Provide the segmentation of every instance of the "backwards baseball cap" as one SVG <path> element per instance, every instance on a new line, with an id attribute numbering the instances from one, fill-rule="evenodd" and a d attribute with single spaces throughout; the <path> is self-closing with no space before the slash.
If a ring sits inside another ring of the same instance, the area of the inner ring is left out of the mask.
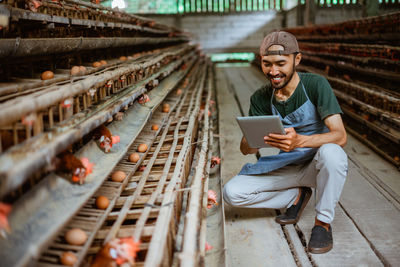
<path id="1" fill-rule="evenodd" d="M 299 48 L 298 43 L 295 36 L 290 33 L 283 31 L 276 31 L 268 34 L 264 39 L 261 45 L 260 50 L 260 55 L 262 56 L 275 55 L 285 55 L 292 54 L 298 52 L 299 52 Z M 268 51 L 268 49 L 273 45 L 278 45 L 283 46 L 284 50 L 278 50 Z"/>

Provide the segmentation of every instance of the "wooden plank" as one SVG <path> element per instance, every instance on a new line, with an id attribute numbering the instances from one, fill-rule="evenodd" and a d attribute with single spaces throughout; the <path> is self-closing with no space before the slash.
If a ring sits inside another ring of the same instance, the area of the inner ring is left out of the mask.
<path id="1" fill-rule="evenodd" d="M 224 203 L 222 199 L 222 188 L 220 170 L 219 165 L 214 166 L 210 171 L 208 182 L 208 188 L 215 191 L 218 197 L 217 200 L 218 204 L 207 211 L 207 223 L 206 242 L 213 247 L 211 251 L 206 252 L 205 262 L 205 266 L 210 267 L 222 267 L 226 266 L 226 238 L 224 208 Z M 212 149 L 212 155 L 219 155 L 219 149 L 218 140 L 214 139 L 213 146 L 209 149 Z"/>
<path id="2" fill-rule="evenodd" d="M 220 165 L 215 165 L 214 167 L 209 169 L 208 174 L 209 174 L 207 179 L 208 187 L 206 190 L 212 190 L 216 192 L 218 205 L 214 205 L 211 209 L 207 209 L 206 224 L 206 242 L 213 247 L 210 251 L 206 252 L 205 259 L 205 266 L 210 267 L 226 267 L 226 246 L 225 215 L 224 202 L 222 198 L 222 183 L 220 171 Z M 217 117 L 211 117 L 210 124 L 210 129 L 214 129 L 210 134 L 210 140 L 209 159 L 213 156 L 220 156 L 220 149 L 218 136 L 218 132 L 215 134 L 216 128 L 213 123 L 217 123 Z M 212 85 L 214 88 L 214 77 L 215 75 L 212 71 L 210 79 L 212 80 Z M 211 91 L 215 94 L 215 88 Z M 215 101 L 215 97 L 213 94 L 213 100 Z"/>
<path id="3" fill-rule="evenodd" d="M 375 177 L 377 179 L 393 192 L 392 194 L 399 200 L 400 192 L 400 184 L 399 180 L 400 174 L 399 170 L 392 164 L 382 158 L 369 148 L 361 143 L 359 140 L 348 134 L 347 146 L 346 144 L 345 150 L 349 157 L 361 168 L 371 176 Z"/>
<path id="4" fill-rule="evenodd" d="M 247 68 L 249 73 L 245 75 L 243 75 L 243 77 L 248 83 L 252 92 L 254 92 L 262 86 L 269 82 L 268 81 L 266 77 L 263 73 L 261 69 L 261 68 L 254 66 L 256 65 L 251 65 L 251 67 L 249 68 Z"/>
<path id="5" fill-rule="evenodd" d="M 279 225 L 275 223 L 274 218 L 276 214 L 273 210 L 255 209 L 240 209 L 226 206 L 225 214 L 226 218 L 227 243 L 228 257 L 227 262 L 228 266 L 296 266 L 295 262 Z M 221 176 L 224 183 L 225 183 L 239 172 L 242 166 L 246 162 L 256 162 L 255 155 L 251 155 L 243 156 L 239 150 L 239 146 L 242 135 L 240 129 L 235 120 L 235 116 L 241 116 L 240 112 L 233 95 L 232 89 L 227 87 L 227 83 L 223 74 L 224 69 L 216 68 L 217 76 L 217 94 L 219 113 L 219 130 L 221 153 Z"/>
<path id="6" fill-rule="evenodd" d="M 357 226 L 359 230 L 371 244 L 371 247 L 374 249 L 385 265 L 397 266 L 400 259 L 400 235 L 397 233 L 400 233 L 400 211 L 391 203 L 372 185 L 367 181 L 359 171 L 359 169 L 350 160 L 349 177 L 346 182 L 346 185 L 342 193 L 341 202 L 343 208 Z"/>
<path id="7" fill-rule="evenodd" d="M 185 178 L 189 169 L 188 160 L 191 156 L 191 146 L 194 136 L 193 130 L 197 128 L 197 119 L 202 91 L 203 87 L 199 87 L 199 91 L 192 95 L 191 104 L 194 96 L 196 96 L 195 104 L 191 114 L 190 113 L 189 121 L 181 151 L 180 151 L 176 161 L 177 163 L 175 167 L 174 172 L 168 185 L 164 192 L 164 198 L 161 206 L 160 211 L 155 227 L 154 234 L 153 234 L 146 259 L 145 266 L 157 266 L 161 264 L 163 254 L 160 258 L 160 252 L 164 251 L 167 240 L 167 231 L 165 231 L 165 225 L 171 224 L 171 218 L 173 215 L 174 206 L 168 204 L 175 201 L 178 192 L 176 190 L 177 187 L 181 187 L 182 179 Z M 202 84 L 204 78 L 199 78 L 200 84 Z"/>
<path id="8" fill-rule="evenodd" d="M 181 200 L 181 208 L 180 212 L 177 216 L 179 222 L 176 233 L 175 240 L 175 250 L 177 253 L 174 253 L 174 257 L 173 261 L 172 266 L 178 266 L 181 260 L 180 253 L 182 251 L 183 239 L 183 235 L 185 227 L 185 220 L 186 212 L 189 201 L 188 202 L 190 191 L 189 187 L 194 177 L 195 173 L 195 169 L 197 165 L 200 153 L 201 146 L 196 146 L 193 153 L 193 157 L 188 175 L 185 180 L 185 182 L 182 188 L 183 192 L 180 198 Z"/>
<path id="9" fill-rule="evenodd" d="M 147 166 L 140 179 L 135 191 L 127 198 L 123 206 L 120 211 L 117 220 L 113 224 L 107 236 L 102 243 L 105 245 L 110 241 L 115 238 L 116 234 L 124 220 L 129 210 L 134 202 L 141 193 L 144 187 L 151 170 L 151 168 L 156 159 L 168 130 L 170 122 L 169 120 L 165 128 L 159 144 L 158 144 L 155 152 L 152 156 Z M 140 236 L 135 235 L 135 242 L 138 242 Z M 142 227 L 143 226 L 139 225 L 140 230 L 141 232 Z M 142 225 L 144 226 L 145 221 Z M 150 211 L 149 207 L 148 212 Z"/>
<path id="10" fill-rule="evenodd" d="M 224 73 L 225 79 L 228 84 L 228 87 L 234 90 L 234 96 L 237 102 L 241 103 L 240 104 L 239 106 L 244 116 L 247 116 L 248 114 L 249 109 L 250 105 L 250 96 L 251 94 L 249 90 L 248 91 L 248 86 L 241 76 L 241 71 L 239 71 L 235 68 L 228 68 L 230 69 L 225 69 Z"/>
<path id="11" fill-rule="evenodd" d="M 313 266 L 308 256 L 295 228 L 294 225 L 285 225 L 287 226 L 283 226 L 283 228 L 289 243 L 290 243 L 292 251 L 298 264 L 302 267 L 311 267 Z"/>
<path id="12" fill-rule="evenodd" d="M 156 190 L 152 194 L 147 204 L 151 205 L 155 203 L 156 199 L 161 195 L 162 195 L 162 191 L 166 183 L 166 182 L 174 156 L 175 150 L 178 140 L 177 136 L 178 136 L 179 127 L 181 124 L 183 118 L 181 118 L 177 125 L 175 129 L 175 139 L 173 143 L 172 148 L 169 154 L 167 162 L 165 163 L 164 170 L 163 174 L 158 183 Z M 133 236 L 134 236 L 135 240 L 139 240 L 143 229 L 153 207 L 148 206 L 144 208 L 144 209 L 139 219 L 136 223 L 136 229 Z M 162 146 L 163 140 L 168 132 L 167 127 L 160 141 L 159 145 Z M 150 162 L 150 166 L 156 161 L 154 156 L 154 161 Z M 170 119 L 167 125 L 170 126 Z"/>
<path id="13" fill-rule="evenodd" d="M 217 96 L 219 115 L 219 130 L 221 153 L 221 160 L 223 164 L 221 166 L 221 172 L 223 184 L 224 184 L 231 178 L 237 175 L 244 163 L 249 162 L 255 163 L 256 159 L 254 155 L 242 155 L 239 149 L 242 133 L 235 119 L 235 117 L 242 115 L 236 103 L 234 93 L 231 88 L 228 87 L 224 73 L 225 70 L 221 68 L 216 68 Z M 231 162 L 228 166 L 225 164 Z"/>
<path id="14" fill-rule="evenodd" d="M 204 247 L 199 249 L 199 244 L 197 240 L 202 238 L 198 238 L 198 227 L 201 223 L 201 214 L 202 207 L 201 200 L 203 196 L 203 179 L 205 168 L 207 161 L 207 157 L 209 137 L 209 117 L 206 112 L 203 118 L 203 125 L 202 132 L 203 132 L 201 148 L 195 174 L 191 186 L 190 198 L 188 208 L 186 215 L 185 230 L 184 228 L 182 256 L 181 266 L 185 267 L 194 266 L 198 264 L 199 257 L 198 259 L 199 250 L 201 251 Z M 209 84 L 211 80 L 209 77 L 207 89 L 207 97 L 205 101 L 205 110 L 209 110 L 211 95 L 211 88 Z M 201 79 L 204 83 L 200 85 L 204 87 L 205 79 Z"/>
<path id="15" fill-rule="evenodd" d="M 250 105 L 250 97 L 253 93 L 264 85 L 267 81 L 260 71 L 250 65 L 247 67 L 231 67 L 224 72 L 227 77 L 231 88 L 234 88 L 237 98 L 238 102 L 239 102 L 245 116 L 247 116 Z"/>

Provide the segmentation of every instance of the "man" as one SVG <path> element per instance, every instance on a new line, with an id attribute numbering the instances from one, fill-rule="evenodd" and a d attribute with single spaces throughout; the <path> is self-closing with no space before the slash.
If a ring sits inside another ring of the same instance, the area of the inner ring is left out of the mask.
<path id="1" fill-rule="evenodd" d="M 312 253 L 325 253 L 332 249 L 333 244 L 331 223 L 334 217 L 334 209 L 339 199 L 347 174 L 347 156 L 342 148 L 346 143 L 347 138 L 341 117 L 342 112 L 327 80 L 320 75 L 308 73 L 298 73 L 295 69 L 300 62 L 301 56 L 296 38 L 290 33 L 281 31 L 273 32 L 266 36 L 260 48 L 262 70 L 270 82 L 251 96 L 249 116 L 279 115 L 285 128 L 286 135 L 270 134 L 264 137 L 265 143 L 280 149 L 280 154 L 260 158 L 256 164 L 246 164 L 238 175 L 225 184 L 223 195 L 225 201 L 232 206 L 255 208 L 287 208 L 285 213 L 276 217 L 276 222 L 283 225 L 297 223 L 312 193 L 311 187 L 316 188 L 315 222 L 307 249 Z M 243 136 L 240 146 L 242 154 L 252 154 L 257 153 L 258 149 L 250 147 Z"/>

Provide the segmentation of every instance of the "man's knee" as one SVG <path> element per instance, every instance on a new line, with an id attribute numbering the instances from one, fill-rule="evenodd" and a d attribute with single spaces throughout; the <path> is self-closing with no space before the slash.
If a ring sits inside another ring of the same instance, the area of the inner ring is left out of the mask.
<path id="1" fill-rule="evenodd" d="M 224 185 L 223 190 L 223 197 L 224 201 L 230 205 L 235 206 L 239 205 L 239 204 L 243 199 L 243 192 L 241 191 L 241 187 L 239 183 L 237 183 L 235 177 L 234 177 Z"/>
<path id="2" fill-rule="evenodd" d="M 347 160 L 347 156 L 345 152 L 342 147 L 336 144 L 330 143 L 329 144 L 325 144 L 320 147 L 317 153 L 316 158 L 321 168 L 324 167 L 329 169 L 338 170 L 342 170 L 347 172 L 347 167 L 348 163 Z"/>

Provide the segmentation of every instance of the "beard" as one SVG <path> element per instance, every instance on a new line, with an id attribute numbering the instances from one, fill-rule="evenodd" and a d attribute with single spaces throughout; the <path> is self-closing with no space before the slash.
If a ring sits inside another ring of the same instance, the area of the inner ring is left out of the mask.
<path id="1" fill-rule="evenodd" d="M 267 76 L 270 81 L 272 88 L 275 88 L 273 89 L 278 90 L 284 88 L 292 79 L 295 72 L 295 62 L 293 62 L 293 65 L 291 71 L 287 74 L 279 74 L 274 76 L 267 74 Z M 277 84 L 276 84 L 271 80 L 274 78 L 275 78 L 278 77 L 283 78 L 282 81 Z"/>

